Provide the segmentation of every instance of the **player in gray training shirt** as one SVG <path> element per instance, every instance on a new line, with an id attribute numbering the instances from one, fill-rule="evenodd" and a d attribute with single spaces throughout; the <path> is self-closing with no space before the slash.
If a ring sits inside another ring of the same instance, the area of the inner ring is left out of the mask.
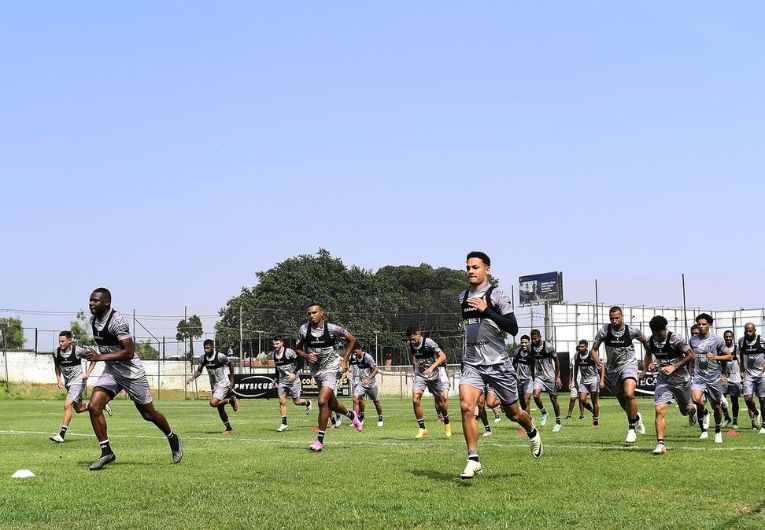
<path id="1" fill-rule="evenodd" d="M 607 379 L 628 419 L 628 430 L 625 442 L 630 445 L 636 441 L 636 429 L 643 435 L 645 430 L 635 396 L 635 389 L 637 385 L 637 359 L 633 341 L 638 340 L 647 348 L 648 342 L 641 329 L 624 324 L 622 308 L 614 306 L 609 309 L 610 324 L 602 326 L 596 335 L 592 345 L 591 355 L 596 364 L 602 364 L 598 352 L 600 345 L 604 344 L 607 358 L 605 371 L 601 374 L 600 389 L 604 388 Z"/>
<path id="2" fill-rule="evenodd" d="M 451 429 L 448 413 L 448 391 L 449 387 L 445 372 L 446 355 L 434 340 L 423 337 L 418 327 L 410 327 L 405 331 L 414 375 L 412 391 L 412 402 L 414 414 L 418 425 L 418 432 L 415 438 L 420 440 L 428 434 L 425 424 L 421 400 L 426 388 L 433 395 L 436 405 L 442 416 L 444 424 L 444 434 L 447 438 L 451 437 Z"/>
<path id="3" fill-rule="evenodd" d="M 599 423 L 599 382 L 604 369 L 603 365 L 597 365 L 592 358 L 588 349 L 589 344 L 587 340 L 582 339 L 578 342 L 576 353 L 572 362 L 573 367 L 571 380 L 572 386 L 577 385 L 575 388 L 577 392 L 580 406 L 588 410 L 593 416 L 593 427 L 598 427 Z M 591 395 L 592 405 L 587 402 L 587 395 Z"/>
<path id="4" fill-rule="evenodd" d="M 752 430 L 760 429 L 760 434 L 765 434 L 765 428 L 762 424 L 761 418 L 762 410 L 765 410 L 765 339 L 758 334 L 753 323 L 749 322 L 745 326 L 745 334 L 738 343 L 740 358 L 740 368 L 743 375 L 743 391 L 748 409 L 752 418 Z M 758 412 L 755 403 L 755 396 L 759 399 L 760 407 Z"/>
<path id="5" fill-rule="evenodd" d="M 206 368 L 209 376 L 212 395 L 209 402 L 210 407 L 216 408 L 224 425 L 223 435 L 230 435 L 233 431 L 227 414 L 225 410 L 225 405 L 230 404 L 234 412 L 238 411 L 238 401 L 233 392 L 234 384 L 234 364 L 223 352 L 215 352 L 213 340 L 208 339 L 203 342 L 204 352 L 199 361 L 198 368 L 187 380 L 187 385 L 201 375 L 202 371 Z"/>
<path id="6" fill-rule="evenodd" d="M 649 324 L 652 334 L 649 340 L 649 347 L 645 349 L 644 366 L 650 372 L 657 371 L 654 397 L 655 409 L 655 422 L 657 445 L 653 452 L 656 456 L 666 454 L 665 437 L 666 411 L 669 405 L 673 400 L 677 402 L 681 412 L 685 416 L 692 416 L 697 413 L 695 407 L 691 402 L 691 384 L 687 366 L 695 359 L 695 354 L 688 344 L 678 334 L 667 332 L 667 319 L 660 315 L 656 315 L 650 320 Z M 645 376 L 645 370 L 639 374 L 640 379 Z"/>
<path id="7" fill-rule="evenodd" d="M 349 359 L 353 388 L 353 407 L 361 422 L 363 423 L 365 418 L 365 401 L 367 398 L 371 399 L 376 409 L 378 421 L 377 422 L 378 427 L 383 427 L 383 412 L 381 404 L 379 400 L 379 391 L 375 378 L 379 373 L 379 369 L 375 361 L 369 353 L 365 353 L 361 344 L 357 341 L 352 354 Z"/>
<path id="8" fill-rule="evenodd" d="M 325 314 L 321 304 L 313 302 L 306 307 L 309 320 L 298 329 L 296 353 L 306 361 L 319 389 L 318 403 L 319 407 L 319 428 L 317 439 L 308 447 L 311 452 L 319 452 L 323 450 L 323 443 L 331 411 L 337 412 L 348 417 L 359 432 L 363 431 L 363 426 L 355 412 L 349 410 L 336 399 L 337 384 L 347 371 L 349 357 L 356 341 L 353 335 L 344 328 L 325 321 Z M 343 338 L 346 342 L 344 355 L 341 357 L 335 349 L 335 342 Z"/>
<path id="9" fill-rule="evenodd" d="M 739 397 L 743 395 L 742 379 L 739 362 L 740 357 L 738 347 L 734 340 L 734 333 L 730 330 L 726 330 L 723 334 L 723 338 L 726 346 L 731 353 L 732 357 L 731 362 L 725 363 L 722 380 L 723 384 L 723 394 L 727 395 L 731 398 L 732 406 L 732 421 L 734 430 L 738 430 Z M 726 417 L 726 422 L 723 426 L 723 429 L 727 427 L 729 423 Z"/>
<path id="10" fill-rule="evenodd" d="M 283 432 L 288 429 L 287 416 L 287 395 L 291 396 L 294 405 L 305 407 L 305 412 L 308 416 L 313 408 L 310 400 L 301 398 L 302 386 L 301 379 L 298 373 L 300 360 L 295 351 L 284 346 L 282 335 L 272 337 L 273 353 L 276 370 L 275 378 L 280 407 L 281 422 L 276 432 Z"/>
<path id="11" fill-rule="evenodd" d="M 518 325 L 509 299 L 489 282 L 491 260 L 484 252 L 474 251 L 467 255 L 466 267 L 469 288 L 459 294 L 464 332 L 464 347 L 459 391 L 463 430 L 468 452 L 468 461 L 460 477 L 467 480 L 483 472 L 478 453 L 478 428 L 474 418 L 475 408 L 485 388 L 492 389 L 499 399 L 508 418 L 521 424 L 526 430 L 531 446 L 532 454 L 536 459 L 541 456 L 543 449 L 541 438 L 529 414 L 520 408 L 518 401 L 517 376 L 508 355 L 505 339 L 507 332 L 514 336 L 518 333 Z"/>
<path id="12" fill-rule="evenodd" d="M 135 353 L 134 344 L 126 319 L 119 313 L 111 308 L 111 294 L 108 289 L 99 288 L 90 293 L 89 306 L 92 315 L 91 324 L 93 335 L 97 345 L 96 349 L 89 349 L 84 358 L 90 361 L 104 362 L 105 367 L 93 390 L 88 408 L 93 429 L 101 449 L 101 457 L 90 466 L 89 470 L 98 470 L 116 460 L 108 439 L 106 419 L 103 414 L 106 405 L 122 390 L 126 392 L 145 421 L 151 422 L 165 434 L 170 445 L 173 462 L 178 464 L 183 456 L 183 448 L 180 439 L 171 429 L 164 415 L 154 408 L 147 378 L 140 359 Z"/>
<path id="13" fill-rule="evenodd" d="M 548 393 L 555 415 L 555 424 L 552 432 L 559 432 L 561 428 L 560 408 L 557 397 L 557 392 L 562 386 L 560 378 L 560 365 L 556 350 L 552 344 L 542 340 L 540 330 L 532 329 L 530 333 L 531 339 L 531 352 L 534 358 L 535 371 L 534 384 L 534 400 L 542 415 L 540 425 L 545 426 L 548 414 L 541 400 L 541 393 L 544 391 Z"/>
<path id="14" fill-rule="evenodd" d="M 530 336 L 524 335 L 520 338 L 519 345 L 514 354 L 512 363 L 516 372 L 518 384 L 518 396 L 521 402 L 521 408 L 530 414 L 530 403 L 533 392 L 534 384 L 534 359 L 530 349 Z"/>
<path id="15" fill-rule="evenodd" d="M 96 364 L 94 361 L 90 363 L 87 370 L 83 375 L 81 360 L 87 351 L 73 344 L 71 331 L 61 331 L 58 338 L 59 346 L 53 356 L 58 389 L 66 388 L 67 394 L 64 405 L 64 416 L 59 434 L 49 436 L 50 440 L 57 443 L 63 443 L 72 415 L 73 408 L 78 414 L 87 410 L 87 403 L 82 403 L 82 396 L 86 386 L 87 380 Z"/>
<path id="16" fill-rule="evenodd" d="M 699 335 L 690 339 L 690 346 L 695 354 L 694 365 L 694 372 L 691 389 L 691 396 L 697 410 L 697 416 L 701 429 L 700 439 L 708 439 L 709 413 L 705 408 L 705 396 L 710 402 L 714 411 L 715 425 L 714 443 L 722 444 L 722 409 L 721 405 L 722 393 L 722 363 L 730 361 L 732 357 L 722 338 L 711 333 L 710 329 L 713 322 L 711 315 L 702 312 L 696 318 L 696 322 L 699 327 Z"/>

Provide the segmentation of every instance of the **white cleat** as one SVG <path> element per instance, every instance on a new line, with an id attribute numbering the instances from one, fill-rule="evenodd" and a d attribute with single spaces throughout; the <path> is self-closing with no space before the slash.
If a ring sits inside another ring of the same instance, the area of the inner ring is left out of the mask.
<path id="1" fill-rule="evenodd" d="M 659 444 L 658 443 L 655 449 L 651 452 L 655 455 L 663 455 L 667 453 L 667 449 L 663 443 Z"/>
<path id="2" fill-rule="evenodd" d="M 276 430 L 276 432 L 283 432 L 287 430 L 288 430 L 288 425 L 284 424 L 281 424 Z"/>
<path id="3" fill-rule="evenodd" d="M 473 460 L 468 460 L 466 466 L 460 476 L 461 479 L 472 479 L 474 476 L 482 474 L 482 468 L 481 463 Z"/>
<path id="4" fill-rule="evenodd" d="M 697 414 L 695 406 L 694 406 L 691 413 L 690 411 L 688 415 L 688 420 L 689 426 L 694 426 L 697 422 Z"/>
<path id="5" fill-rule="evenodd" d="M 702 429 L 703 431 L 707 431 L 709 429 L 710 419 L 711 414 L 707 411 L 706 410 L 702 421 Z"/>
<path id="6" fill-rule="evenodd" d="M 642 420 L 642 416 L 639 412 L 637 415 L 637 425 L 636 423 L 637 430 L 641 435 L 645 434 L 646 430 L 645 425 Z"/>
<path id="7" fill-rule="evenodd" d="M 49 437 L 51 441 L 58 443 L 64 443 L 64 438 L 61 437 L 60 434 L 56 434 Z"/>
<path id="8" fill-rule="evenodd" d="M 552 432 L 556 433 L 560 431 L 562 426 L 560 423 L 555 423 L 553 428 L 552 431 Z"/>
<path id="9" fill-rule="evenodd" d="M 495 416 L 494 421 L 495 424 L 501 422 L 501 417 L 499 416 Z"/>
<path id="10" fill-rule="evenodd" d="M 383 421 L 378 421 L 377 424 L 378 427 L 383 427 L 384 424 Z"/>
<path id="11" fill-rule="evenodd" d="M 104 409 L 111 418 L 112 415 L 112 409 L 109 403 L 107 403 L 104 407 Z"/>
<path id="12" fill-rule="evenodd" d="M 637 436 L 636 431 L 633 429 L 628 429 L 628 432 L 624 443 L 631 444 L 635 443 Z"/>
<path id="13" fill-rule="evenodd" d="M 765 427 L 761 427 L 758 433 L 759 434 L 765 434 Z"/>
<path id="14" fill-rule="evenodd" d="M 312 404 L 311 400 L 307 400 L 308 402 L 306 406 L 306 412 L 305 410 L 306 415 L 310 415 L 310 414 L 312 410 Z"/>
<path id="15" fill-rule="evenodd" d="M 538 430 L 537 433 L 534 437 L 530 439 L 530 444 L 533 457 L 537 459 L 540 458 L 543 452 L 543 444 Z"/>
<path id="16" fill-rule="evenodd" d="M 708 432 L 706 431 L 702 431 L 699 437 L 699 440 L 703 440 L 708 439 Z"/>
<path id="17" fill-rule="evenodd" d="M 482 436 L 486 437 L 494 435 L 493 434 L 493 433 L 490 429 L 489 431 L 485 431 L 482 435 Z"/>
<path id="18" fill-rule="evenodd" d="M 714 443 L 718 444 L 722 444 L 723 443 L 722 432 L 716 432 L 714 438 Z"/>

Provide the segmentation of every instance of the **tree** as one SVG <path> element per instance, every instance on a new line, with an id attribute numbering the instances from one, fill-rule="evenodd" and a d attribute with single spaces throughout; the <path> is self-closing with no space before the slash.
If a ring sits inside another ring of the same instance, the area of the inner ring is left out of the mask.
<path id="1" fill-rule="evenodd" d="M 195 314 L 190 317 L 186 320 L 182 320 L 178 323 L 177 328 L 176 340 L 180 342 L 186 339 L 189 339 L 189 355 L 192 359 L 194 355 L 193 345 L 194 339 L 201 337 L 203 333 L 203 329 L 201 319 Z"/>
<path id="2" fill-rule="evenodd" d="M 6 318 L 0 318 L 0 329 L 3 333 L 6 349 L 22 349 L 24 345 L 25 341 L 24 333 L 21 319 L 17 317 L 8 317 Z"/>
<path id="3" fill-rule="evenodd" d="M 87 346 L 96 344 L 94 338 L 88 333 L 89 325 L 88 321 L 85 316 L 84 311 L 80 310 L 76 315 L 75 320 L 71 321 L 70 327 L 73 337 L 80 346 Z"/>
<path id="4" fill-rule="evenodd" d="M 159 358 L 159 354 L 158 350 L 153 347 L 152 342 L 148 339 L 138 342 L 135 346 L 135 351 L 139 358 L 148 360 L 157 359 Z"/>

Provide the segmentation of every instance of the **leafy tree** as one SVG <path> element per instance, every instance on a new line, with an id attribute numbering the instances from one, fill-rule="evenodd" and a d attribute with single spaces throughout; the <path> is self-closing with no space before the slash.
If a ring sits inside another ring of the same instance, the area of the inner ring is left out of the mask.
<path id="1" fill-rule="evenodd" d="M 159 354 L 158 350 L 154 348 L 150 340 L 147 339 L 143 341 L 139 341 L 135 346 L 135 351 L 138 355 L 139 358 L 147 360 L 159 359 Z"/>
<path id="2" fill-rule="evenodd" d="M 6 349 L 22 349 L 25 341 L 21 318 L 8 317 L 6 318 L 0 318 L 0 329 L 3 333 Z"/>
<path id="3" fill-rule="evenodd" d="M 192 359 L 194 355 L 193 345 L 194 343 L 194 339 L 201 337 L 203 333 L 203 329 L 201 319 L 195 314 L 190 317 L 186 320 L 182 320 L 178 323 L 177 328 L 176 340 L 180 342 L 186 339 L 189 339 L 189 354 Z"/>
<path id="4" fill-rule="evenodd" d="M 70 327 L 73 337 L 80 346 L 85 346 L 94 345 L 95 341 L 88 331 L 90 327 L 89 323 L 83 311 L 79 311 L 76 315 L 75 320 L 71 321 Z"/>

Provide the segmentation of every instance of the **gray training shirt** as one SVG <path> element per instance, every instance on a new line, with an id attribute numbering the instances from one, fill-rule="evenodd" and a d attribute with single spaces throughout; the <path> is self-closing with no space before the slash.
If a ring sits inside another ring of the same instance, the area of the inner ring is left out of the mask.
<path id="1" fill-rule="evenodd" d="M 121 361 L 105 361 L 104 373 L 113 372 L 127 379 L 137 379 L 146 376 L 144 367 L 137 353 L 134 352 L 132 359 Z M 102 319 L 98 319 L 94 314 L 91 318 L 91 324 L 97 331 L 102 331 L 107 321 L 109 322 L 108 332 L 117 337 L 118 340 L 124 340 L 132 337 L 130 333 L 128 324 L 124 316 L 120 313 L 114 310 L 110 320 L 108 311 Z M 96 346 L 100 353 L 110 353 L 122 350 L 122 345 L 117 345 L 113 346 Z"/>
<path id="2" fill-rule="evenodd" d="M 758 335 L 751 341 L 747 340 L 746 336 L 740 338 L 738 342 L 739 349 L 739 353 L 742 357 L 742 362 L 744 369 L 744 375 L 750 378 L 757 378 L 763 376 L 763 365 L 765 365 L 765 339 Z M 756 344 L 758 339 L 760 340 L 759 353 L 752 355 L 748 355 L 744 354 L 747 347 L 753 349 Z"/>
<path id="3" fill-rule="evenodd" d="M 710 333 L 706 338 L 695 336 L 690 339 L 690 345 L 696 355 L 694 376 L 699 378 L 708 383 L 715 383 L 721 380 L 722 370 L 722 364 L 718 361 L 710 361 L 707 355 L 724 355 L 729 351 L 721 337 Z"/>
<path id="4" fill-rule="evenodd" d="M 612 328 L 610 336 L 609 331 L 610 324 L 606 324 L 600 328 L 593 342 L 593 348 L 599 348 L 600 344 L 605 344 L 605 349 L 607 358 L 606 365 L 607 369 L 617 369 L 627 365 L 637 365 L 637 360 L 635 348 L 633 341 L 635 340 L 646 341 L 645 336 L 642 331 L 638 328 L 625 324 L 623 330 L 619 331 Z M 628 330 L 630 339 L 629 344 L 616 346 L 608 343 L 612 337 L 618 340 L 622 339 L 624 335 Z"/>
<path id="5" fill-rule="evenodd" d="M 554 384 L 556 379 L 555 360 L 557 357 L 557 353 L 553 345 L 543 340 L 538 347 L 532 342 L 530 347 L 535 360 L 535 377 Z"/>
<path id="6" fill-rule="evenodd" d="M 473 318 L 463 318 L 464 336 L 464 349 L 463 362 L 472 365 L 490 365 L 503 364 L 509 360 L 505 339 L 506 334 L 500 329 L 496 323 L 489 318 L 477 317 Z M 513 312 L 512 303 L 500 289 L 492 289 L 490 299 L 495 310 L 502 316 Z M 466 292 L 469 298 L 484 296 L 491 286 L 489 283 L 479 288 L 461 292 L 458 299 L 462 305 L 463 317 L 466 310 L 463 300 Z"/>
<path id="7" fill-rule="evenodd" d="M 217 388 L 226 389 L 230 387 L 230 383 L 228 375 L 229 370 L 228 368 L 229 360 L 225 353 L 219 352 L 213 352 L 208 356 L 205 352 L 200 360 L 200 368 L 205 367 L 208 372 L 211 388 L 213 389 Z"/>
<path id="8" fill-rule="evenodd" d="M 314 363 L 308 363 L 308 367 L 313 375 L 323 372 L 336 372 L 340 370 L 340 364 L 341 356 L 335 348 L 334 341 L 339 338 L 344 338 L 348 332 L 346 329 L 339 326 L 325 321 L 320 328 L 315 328 L 309 323 L 303 324 L 299 329 L 297 337 L 297 343 L 303 345 L 301 349 L 307 353 L 315 353 L 318 360 Z M 311 336 L 316 339 L 320 339 L 324 335 L 325 327 L 331 344 L 323 347 L 310 347 L 306 338 L 308 331 L 310 325 Z"/>
<path id="9" fill-rule="evenodd" d="M 83 383 L 83 372 L 81 360 L 87 352 L 83 347 L 76 347 L 74 352 L 76 360 L 80 361 L 75 364 L 60 364 L 59 359 L 65 362 L 63 358 L 71 358 L 73 344 L 67 351 L 54 352 L 54 364 L 58 366 L 66 388 L 68 388 L 72 385 L 79 385 Z"/>

